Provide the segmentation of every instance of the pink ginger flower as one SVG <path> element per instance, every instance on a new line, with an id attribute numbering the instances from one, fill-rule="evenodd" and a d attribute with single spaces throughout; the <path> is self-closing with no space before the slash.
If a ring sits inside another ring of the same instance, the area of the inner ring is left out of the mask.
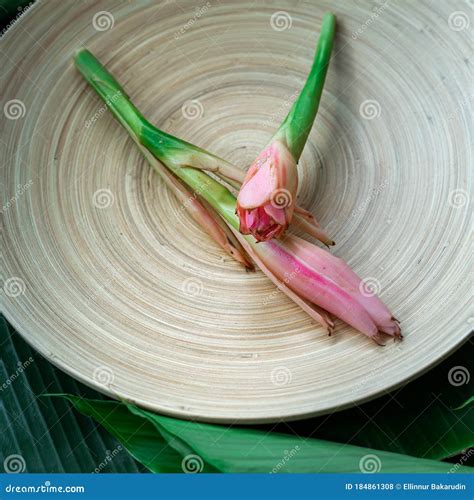
<path id="1" fill-rule="evenodd" d="M 293 216 L 298 182 L 296 162 L 289 150 L 281 141 L 274 140 L 263 150 L 248 170 L 237 199 L 237 212 L 240 222 L 240 232 L 245 235 L 252 234 L 257 241 L 264 241 L 281 236 L 287 228 Z"/>

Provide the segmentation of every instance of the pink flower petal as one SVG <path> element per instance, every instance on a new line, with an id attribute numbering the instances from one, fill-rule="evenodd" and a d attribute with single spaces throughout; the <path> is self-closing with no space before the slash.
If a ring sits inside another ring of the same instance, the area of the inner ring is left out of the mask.
<path id="1" fill-rule="evenodd" d="M 262 205 L 270 201 L 272 194 L 276 189 L 276 179 L 273 167 L 272 159 L 268 158 L 260 167 L 256 173 L 247 181 L 242 186 L 238 196 L 238 203 L 243 208 L 252 209 Z"/>
<path id="2" fill-rule="evenodd" d="M 288 251 L 310 267 L 314 269 L 322 272 L 348 291 L 365 309 L 379 329 L 385 333 L 396 336 L 400 336 L 400 330 L 390 311 L 380 299 L 375 295 L 362 294 L 361 290 L 363 283 L 360 277 L 341 259 L 318 247 L 296 236 L 292 236 L 286 240 L 283 244 Z"/>
<path id="3" fill-rule="evenodd" d="M 363 333 L 372 338 L 379 340 L 378 329 L 370 316 L 365 309 L 349 292 L 327 276 L 323 271 L 317 272 L 302 261 L 294 256 L 273 240 L 259 244 L 256 250 L 262 260 L 280 280 L 285 280 L 285 272 L 293 277 L 287 281 L 286 285 L 302 298 L 311 302 L 330 312 Z"/>
<path id="4" fill-rule="evenodd" d="M 274 141 L 265 148 L 249 169 L 237 199 L 237 211 L 240 221 L 240 227 L 243 234 L 251 234 L 259 241 L 264 241 L 281 235 L 286 229 L 293 215 L 298 181 L 296 163 L 287 147 L 279 141 Z M 278 205 L 282 199 L 284 204 Z M 251 219 L 247 211 L 253 215 Z"/>
<path id="5" fill-rule="evenodd" d="M 267 214 L 278 224 L 283 225 L 287 225 L 286 215 L 286 211 L 285 208 L 281 208 L 275 207 L 271 202 L 269 203 L 264 205 L 264 209 Z"/>
<path id="6" fill-rule="evenodd" d="M 334 323 L 327 312 L 315 305 L 302 299 L 301 297 L 286 286 L 284 282 L 280 281 L 272 270 L 267 266 L 264 263 L 260 257 L 258 252 L 241 234 L 234 230 L 233 232 L 243 247 L 254 260 L 258 266 L 267 277 L 289 298 L 295 302 L 299 306 L 313 319 L 317 322 L 331 335 L 334 328 Z"/>

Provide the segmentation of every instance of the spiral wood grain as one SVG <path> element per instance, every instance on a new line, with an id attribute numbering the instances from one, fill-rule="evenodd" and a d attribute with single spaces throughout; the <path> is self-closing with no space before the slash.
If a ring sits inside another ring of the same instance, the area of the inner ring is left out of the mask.
<path id="1" fill-rule="evenodd" d="M 471 10 L 467 2 L 352 1 L 288 2 L 222 1 L 218 2 L 94 1 L 38 1 L 0 40 L 1 83 L 2 245 L 2 309 L 24 338 L 62 370 L 105 393 L 169 415 L 218 422 L 264 422 L 319 414 L 366 400 L 403 383 L 440 360 L 468 337 L 473 317 L 469 310 L 469 167 L 472 163 L 469 135 Z M 245 168 L 265 144 L 289 108 L 309 70 L 324 11 L 332 10 L 338 18 L 337 39 L 320 110 L 300 163 L 299 203 L 312 211 L 337 242 L 334 253 L 346 259 L 365 280 L 367 292 L 376 291 L 400 319 L 405 339 L 381 348 L 340 321 L 331 339 L 260 273 L 246 273 L 199 229 L 141 157 L 134 144 L 73 67 L 72 57 L 79 47 L 90 48 L 119 79 L 143 113 L 161 128 L 197 144 Z"/>

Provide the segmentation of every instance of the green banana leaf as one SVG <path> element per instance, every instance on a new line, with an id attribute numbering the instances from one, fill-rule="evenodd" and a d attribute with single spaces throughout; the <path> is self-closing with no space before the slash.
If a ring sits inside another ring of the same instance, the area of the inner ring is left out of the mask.
<path id="1" fill-rule="evenodd" d="M 319 438 L 420 457 L 439 460 L 456 455 L 474 446 L 474 378 L 469 371 L 474 353 L 472 340 L 467 342 L 444 362 L 430 371 L 425 375 L 386 396 L 365 404 L 327 416 L 291 423 L 291 429 L 285 424 L 272 429 L 282 432 L 291 432 L 303 436 L 315 436 Z"/>
<path id="2" fill-rule="evenodd" d="M 463 409 L 463 408 L 467 407 L 473 403 L 474 403 L 474 396 L 471 396 L 470 398 L 457 408 L 456 409 L 456 410 Z"/>
<path id="3" fill-rule="evenodd" d="M 4 472 L 8 457 L 16 458 L 21 470 L 38 473 L 43 472 L 93 472 L 97 470 L 105 472 L 139 472 L 144 470 L 110 434 L 89 419 L 71 411 L 70 405 L 64 401 L 36 397 L 45 392 L 69 392 L 95 398 L 102 398 L 100 394 L 80 384 L 57 369 L 32 349 L 7 323 L 0 315 L 0 472 Z"/>
<path id="4" fill-rule="evenodd" d="M 134 472 L 146 470 L 132 459 L 125 447 L 117 454 L 119 443 L 111 434 L 123 441 L 128 438 L 92 424 L 90 419 L 71 411 L 70 405 L 60 398 L 36 398 L 46 392 L 69 393 L 96 400 L 101 399 L 101 395 L 64 374 L 32 350 L 2 317 L 0 324 L 0 385 L 12 380 L 0 393 L 0 464 L 10 455 L 19 454 L 25 459 L 27 472 L 90 472 L 98 469 L 103 472 Z M 289 436 L 298 443 L 306 436 L 352 444 L 375 449 L 408 453 L 431 446 L 435 441 L 446 445 L 448 436 L 454 431 L 455 436 L 449 438 L 453 444 L 446 455 L 458 453 L 472 445 L 472 396 L 466 398 L 472 384 L 451 385 L 446 377 L 454 366 L 471 366 L 465 362 L 472 359 L 472 344 L 467 343 L 453 355 L 426 375 L 391 395 L 331 416 L 284 424 L 270 428 L 260 427 L 266 433 L 273 431 L 297 433 L 303 438 Z M 175 449 L 167 447 L 165 453 L 174 453 L 160 466 L 141 452 L 136 456 L 148 470 L 182 471 Z M 158 439 L 154 424 L 141 419 L 144 450 L 151 436 Z M 104 400 L 121 408 L 119 417 L 136 421 L 136 415 L 117 403 Z M 274 467 L 294 453 L 293 448 L 288 444 Z M 406 431 L 392 443 L 385 435 L 397 435 L 393 425 L 398 425 Z M 429 406 L 423 406 L 423 394 L 434 395 Z M 425 435 L 436 436 L 432 444 L 426 440 Z M 30 358 L 35 360 L 24 369 L 19 370 Z M 205 466 L 206 471 L 214 471 L 214 465 L 210 463 Z M 186 440 L 180 445 L 194 449 Z M 222 435 L 226 427 L 215 426 Z M 431 418 L 435 407 L 439 418 Z M 342 447 L 336 443 L 326 443 L 330 446 Z M 453 422 L 455 414 L 461 420 Z M 461 463 L 470 464 L 467 458 Z M 446 414 L 439 413 L 444 408 Z M 220 438 L 217 442 L 224 446 Z M 342 446 L 344 450 L 352 447 Z"/>
<path id="5" fill-rule="evenodd" d="M 93 418 L 112 433 L 134 457 L 154 472 L 214 472 L 237 473 L 297 473 L 406 472 L 468 472 L 471 468 L 461 467 L 454 469 L 451 464 L 337 443 L 276 433 L 268 433 L 252 429 L 205 424 L 169 418 L 143 410 L 133 405 L 114 401 L 91 400 L 64 394 L 58 396 L 69 400 L 78 411 Z"/>

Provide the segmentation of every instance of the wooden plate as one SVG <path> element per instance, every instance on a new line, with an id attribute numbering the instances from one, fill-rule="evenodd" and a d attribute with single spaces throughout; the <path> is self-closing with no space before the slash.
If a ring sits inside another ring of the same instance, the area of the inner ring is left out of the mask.
<path id="1" fill-rule="evenodd" d="M 470 76 L 469 6 L 463 2 L 307 2 L 187 2 L 65 2 L 58 0 L 37 4 L 11 27 L 0 42 L 1 86 L 2 307 L 8 319 L 31 344 L 56 365 L 83 382 L 108 394 L 172 416 L 220 422 L 259 422 L 301 418 L 330 411 L 372 398 L 410 379 L 443 358 L 466 338 L 473 324 L 469 314 L 469 231 L 468 166 L 472 164 L 469 136 Z M 301 161 L 300 203 L 313 211 L 337 242 L 334 253 L 346 259 L 399 317 L 406 340 L 382 348 L 340 322 L 331 339 L 259 272 L 250 275 L 229 259 L 191 220 L 144 161 L 130 139 L 74 69 L 71 57 L 79 47 L 88 47 L 112 70 L 144 113 L 160 127 L 246 167 L 265 144 L 293 101 L 309 70 L 323 12 L 332 9 L 338 17 L 337 41 L 320 112 Z"/>

